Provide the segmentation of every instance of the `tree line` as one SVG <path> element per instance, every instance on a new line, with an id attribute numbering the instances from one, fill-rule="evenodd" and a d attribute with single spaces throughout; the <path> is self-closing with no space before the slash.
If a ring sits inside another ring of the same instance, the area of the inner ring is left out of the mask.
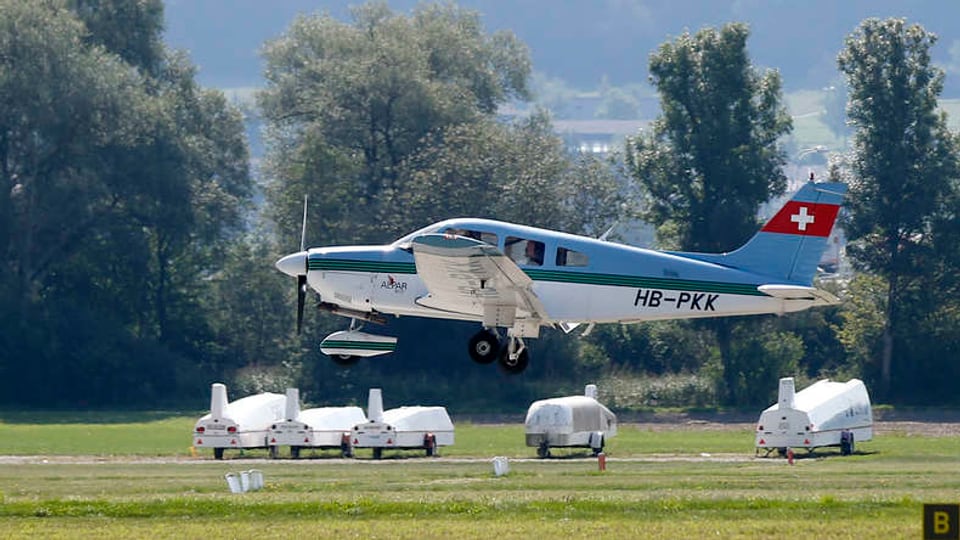
<path id="1" fill-rule="evenodd" d="M 656 122 L 608 159 L 570 153 L 554 133 L 546 109 L 513 119 L 499 116 L 506 105 L 531 101 L 529 50 L 511 32 L 486 33 L 477 13 L 450 3 L 420 5 L 407 15 L 376 1 L 355 7 L 349 22 L 322 15 L 301 16 L 263 48 L 264 82 L 255 110 L 265 123 L 266 156 L 251 170 L 242 111 L 219 91 L 196 84 L 196 66 L 162 42 L 163 6 L 161 0 L 0 0 L 0 265 L 0 401 L 11 406 L 203 406 L 211 382 L 227 381 L 234 395 L 295 385 L 313 402 L 362 402 L 368 387 L 381 386 L 389 397 L 484 410 L 511 410 L 537 398 L 579 388 L 586 382 L 690 374 L 709 384 L 711 405 L 768 404 L 779 376 L 863 378 L 878 402 L 957 404 L 950 382 L 958 370 L 958 142 L 936 105 L 945 75 L 929 61 L 936 36 L 906 21 L 869 19 L 852 31 L 838 57 L 838 70 L 848 83 L 852 148 L 831 158 L 831 176 L 851 185 L 843 221 L 855 274 L 826 284 L 845 300 L 840 306 L 792 315 L 599 327 L 585 337 L 548 331 L 534 344 L 536 361 L 520 379 L 470 363 L 464 346 L 475 324 L 395 318 L 386 331 L 401 338 L 398 352 L 342 369 L 318 353 L 318 340 L 347 321 L 309 308 L 302 335 L 295 334 L 295 285 L 273 268 L 273 261 L 299 247 L 304 196 L 308 195 L 307 245 L 385 243 L 436 220 L 459 216 L 487 217 L 597 236 L 618 220 L 642 219 L 655 224 L 659 246 L 690 251 L 730 251 L 755 232 L 758 207 L 786 192 L 784 140 L 791 129 L 777 72 L 755 68 L 748 54 L 749 27 L 739 22 L 683 34 L 652 52 L 648 68 L 662 107 Z"/>

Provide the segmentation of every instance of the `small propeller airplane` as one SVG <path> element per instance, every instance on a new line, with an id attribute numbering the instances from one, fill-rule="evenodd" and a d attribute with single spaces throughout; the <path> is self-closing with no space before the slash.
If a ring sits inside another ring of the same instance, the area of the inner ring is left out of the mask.
<path id="1" fill-rule="evenodd" d="M 320 342 L 320 350 L 340 365 L 349 365 L 362 358 L 394 352 L 398 338 L 362 332 L 364 322 L 386 323 L 385 314 L 475 321 L 483 327 L 469 341 L 468 351 L 473 360 L 484 365 L 498 360 L 505 373 L 518 374 L 529 365 L 529 352 L 523 339 L 538 338 L 541 327 L 557 327 L 568 333 L 580 324 L 613 323 L 634 323 L 653 320 L 787 313 L 840 302 L 833 294 L 813 287 L 813 280 L 846 191 L 843 183 L 807 182 L 749 241 L 737 250 L 724 254 L 654 251 L 598 239 L 487 219 L 465 218 L 450 219 L 422 228 L 386 245 L 307 248 L 281 258 L 275 267 L 298 280 L 297 330 L 301 329 L 307 286 L 317 291 L 320 309 L 352 319 L 349 329 L 332 333 Z"/>

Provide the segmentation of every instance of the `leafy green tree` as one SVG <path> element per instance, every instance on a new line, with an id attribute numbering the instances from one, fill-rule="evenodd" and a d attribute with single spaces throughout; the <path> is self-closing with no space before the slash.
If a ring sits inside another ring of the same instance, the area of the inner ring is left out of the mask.
<path id="1" fill-rule="evenodd" d="M 722 252 L 738 246 L 756 232 L 756 210 L 763 203 L 785 192 L 786 179 L 781 169 L 785 163 L 785 156 L 777 141 L 791 129 L 791 120 L 783 104 L 780 77 L 775 71 L 759 72 L 750 62 L 745 48 L 749 32 L 746 24 L 727 24 L 719 30 L 706 28 L 693 35 L 687 33 L 662 45 L 650 60 L 651 79 L 660 94 L 662 115 L 654 121 L 651 131 L 631 139 L 628 144 L 627 168 L 645 194 L 645 216 L 650 222 L 660 224 L 662 233 L 672 231 L 667 242 L 689 251 Z"/>
<path id="2" fill-rule="evenodd" d="M 85 43 L 102 45 L 106 50 L 117 55 L 126 63 L 137 67 L 152 75 L 156 75 L 165 55 L 162 35 L 164 24 L 163 0 L 66 0 L 66 4 L 84 24 L 88 31 L 85 39 Z"/>
<path id="3" fill-rule="evenodd" d="M 146 112 L 143 106 L 142 80 L 119 60 L 101 49 L 81 46 L 85 30 L 79 21 L 42 3 L 27 3 L 5 0 L 0 5 L 0 94 L 4 105 L 0 110 L 0 213 L 0 251 L 13 301 L 25 315 L 27 304 L 43 300 L 43 285 L 61 263 L 79 250 L 84 240 L 118 208 L 123 187 L 110 172 L 117 153 L 134 146 Z"/>
<path id="4" fill-rule="evenodd" d="M 686 33 L 662 46 L 650 57 L 650 76 L 660 95 L 662 115 L 654 121 L 651 131 L 628 140 L 626 168 L 644 193 L 644 218 L 658 225 L 658 237 L 663 245 L 687 251 L 724 252 L 737 247 L 757 231 L 756 212 L 761 204 L 784 192 L 787 182 L 782 170 L 786 157 L 778 142 L 791 128 L 791 121 L 783 104 L 780 77 L 775 71 L 761 72 L 752 66 L 745 47 L 749 32 L 746 25 L 734 22 L 719 29 L 706 28 L 693 35 Z M 700 323 L 715 331 L 723 365 L 724 388 L 730 393 L 727 397 L 735 400 L 741 374 L 731 348 L 734 322 L 723 318 Z"/>
<path id="5" fill-rule="evenodd" d="M 734 331 L 731 350 L 723 368 L 723 378 L 716 382 L 723 386 L 723 392 L 729 404 L 745 406 L 766 406 L 775 398 L 779 378 L 793 375 L 799 372 L 799 363 L 805 353 L 803 339 L 791 332 L 777 331 L 775 320 L 767 318 L 754 325 L 740 325 Z M 735 374 L 732 378 L 729 373 Z"/>
<path id="6" fill-rule="evenodd" d="M 918 316 L 908 303 L 913 291 L 928 271 L 933 249 L 933 221 L 959 174 L 957 139 L 947 130 L 946 115 L 937 109 L 937 98 L 943 88 L 943 72 L 931 64 L 930 51 L 937 38 L 917 24 L 909 25 L 902 19 L 867 19 L 848 37 L 838 59 L 840 69 L 847 78 L 850 94 L 847 112 L 854 125 L 852 173 L 854 178 L 848 199 L 849 218 L 844 225 L 851 243 L 848 250 L 858 268 L 882 277 L 886 287 L 884 326 L 880 338 L 878 395 L 885 399 L 893 396 L 894 357 L 908 352 L 897 344 L 913 329 L 911 322 Z"/>
<path id="7" fill-rule="evenodd" d="M 0 359 L 9 397 L 43 403 L 116 403 L 163 398 L 175 393 L 192 360 L 211 354 L 208 312 L 201 300 L 205 276 L 216 273 L 224 240 L 242 225 L 244 205 L 251 192 L 241 120 L 219 92 L 204 91 L 193 84 L 194 70 L 181 56 L 169 55 L 159 47 L 163 5 L 156 2 L 18 2 L 0 0 L 0 91 L 5 104 L 0 114 L 0 247 L 2 314 L 0 349 L 11 352 Z M 128 7 L 138 16 L 124 19 Z"/>
<path id="8" fill-rule="evenodd" d="M 399 173 L 399 190 L 391 193 L 390 212 L 399 215 L 397 234 L 408 232 L 429 223 L 452 217 L 468 216 L 485 217 L 598 236 L 623 211 L 624 191 L 611 163 L 588 156 L 569 157 L 560 138 L 554 134 L 548 117 L 542 111 L 512 124 L 489 121 L 454 126 L 444 131 L 437 143 L 425 148 L 405 162 Z"/>
<path id="9" fill-rule="evenodd" d="M 450 4 L 422 4 L 409 16 L 394 14 L 382 1 L 353 8 L 350 25 L 327 16 L 299 17 L 282 37 L 268 44 L 265 52 L 267 88 L 258 97 L 270 129 L 267 175 L 274 181 L 268 193 L 271 217 L 276 220 L 284 237 L 282 244 L 297 245 L 294 239 L 304 192 L 325 194 L 311 199 L 310 215 L 324 222 L 312 241 L 331 242 L 383 241 L 381 196 L 396 189 L 397 176 L 404 161 L 440 136 L 444 128 L 492 117 L 498 106 L 513 98 L 526 99 L 530 64 L 526 49 L 510 32 L 486 35 L 477 14 Z"/>

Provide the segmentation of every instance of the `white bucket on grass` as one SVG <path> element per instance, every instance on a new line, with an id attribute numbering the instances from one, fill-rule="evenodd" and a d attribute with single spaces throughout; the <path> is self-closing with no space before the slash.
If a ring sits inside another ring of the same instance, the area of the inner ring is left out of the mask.
<path id="1" fill-rule="evenodd" d="M 493 458 L 493 462 L 494 472 L 497 477 L 503 476 L 509 473 L 509 463 L 507 458 L 502 456 L 498 456 Z"/>
<path id="2" fill-rule="evenodd" d="M 224 475 L 231 493 L 243 493 L 243 490 L 240 477 L 235 473 L 228 473 Z"/>

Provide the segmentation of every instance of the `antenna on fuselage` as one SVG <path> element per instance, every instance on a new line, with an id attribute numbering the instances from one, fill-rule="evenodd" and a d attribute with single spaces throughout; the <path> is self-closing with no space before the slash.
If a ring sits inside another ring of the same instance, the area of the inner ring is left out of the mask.
<path id="1" fill-rule="evenodd" d="M 603 241 L 607 241 L 608 237 L 613 231 L 618 224 L 618 222 L 614 222 L 599 238 L 599 240 Z"/>

